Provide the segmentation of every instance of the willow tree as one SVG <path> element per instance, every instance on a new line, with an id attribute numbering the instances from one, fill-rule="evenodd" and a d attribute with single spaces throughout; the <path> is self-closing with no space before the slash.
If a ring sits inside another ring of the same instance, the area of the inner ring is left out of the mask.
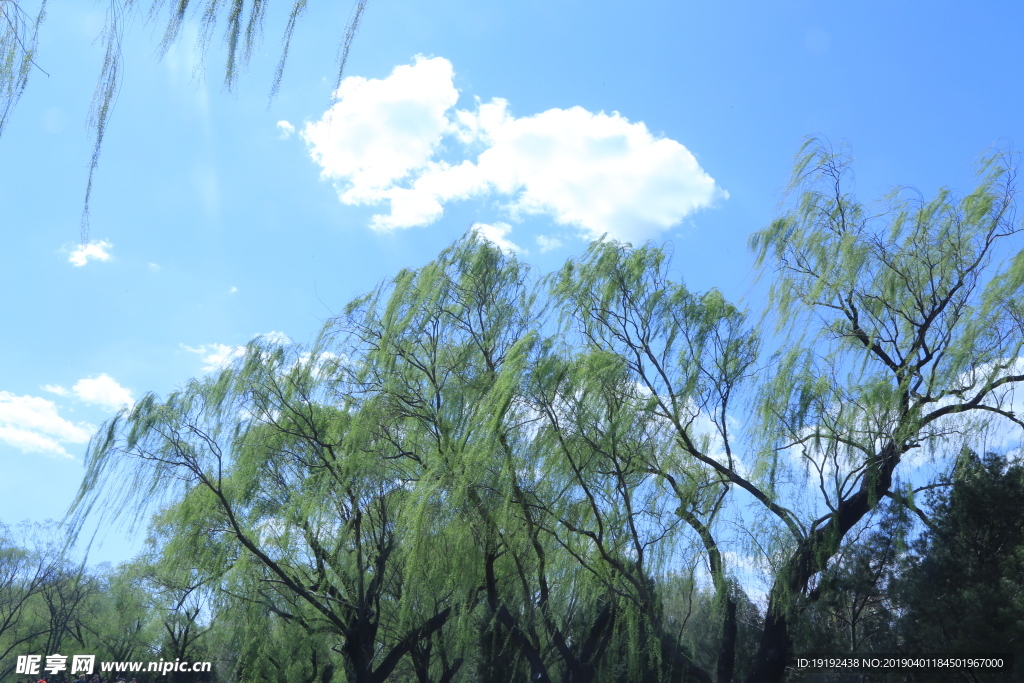
<path id="1" fill-rule="evenodd" d="M 80 611 L 84 628 L 87 632 L 81 650 L 96 654 L 99 661 L 125 661 L 140 660 L 155 649 L 161 634 L 160 618 L 166 616 L 168 612 L 165 606 L 157 603 L 151 590 L 146 585 L 138 565 L 131 563 L 98 573 L 99 589 L 94 599 Z"/>
<path id="2" fill-rule="evenodd" d="M 451 621 L 472 622 L 479 566 L 465 566 L 466 546 L 475 542 L 472 527 L 456 512 L 478 503 L 480 491 L 467 486 L 468 479 L 484 476 L 502 405 L 508 405 L 516 382 L 506 379 L 505 365 L 518 372 L 522 327 L 514 321 L 530 308 L 517 298 L 516 264 L 472 239 L 418 273 L 404 272 L 387 285 L 351 304 L 344 315 L 326 327 L 321 343 L 312 351 L 253 344 L 245 360 L 215 378 L 194 382 L 162 401 L 151 395 L 111 422 L 90 448 L 90 470 L 82 493 L 81 512 L 97 501 L 103 483 L 129 476 L 133 484 L 120 490 L 123 504 L 172 502 L 158 520 L 159 540 L 166 562 L 196 568 L 206 582 L 249 587 L 239 596 L 312 633 L 332 633 L 349 681 L 383 681 L 411 658 L 422 669 L 458 670 L 464 658 L 457 643 L 450 652 L 438 646 L 438 633 Z"/>
<path id="3" fill-rule="evenodd" d="M 1013 170 L 995 158 L 986 164 L 979 189 L 959 201 L 946 190 L 930 203 L 889 197 L 884 211 L 870 213 L 844 191 L 847 158 L 811 143 L 797 167 L 795 208 L 752 239 L 760 265 L 775 276 L 770 313 L 780 324 L 776 337 L 717 292 L 695 293 L 670 278 L 665 250 L 600 242 L 548 278 L 531 280 L 524 265 L 472 233 L 419 271 L 403 271 L 331 319 L 311 349 L 256 342 L 233 367 L 162 399 L 150 395 L 112 420 L 89 446 L 87 474 L 76 510 L 81 518 L 99 500 L 113 512 L 165 505 L 154 528 L 164 559 L 249 607 L 251 616 L 287 622 L 286 641 L 301 630 L 316 638 L 304 652 L 323 681 L 334 675 L 334 655 L 347 680 L 638 681 L 779 681 L 784 675 L 790 644 L 789 624 L 805 601 L 831 589 L 817 579 L 853 529 L 887 496 L 914 510 L 913 491 L 898 483 L 915 449 L 943 458 L 996 419 L 1022 425 L 1009 404 L 1021 375 L 1023 258 L 1001 246 L 1012 236 Z M 683 568 L 703 565 L 717 607 L 714 655 L 687 651 L 685 626 L 666 618 L 666 596 Z M 759 648 L 747 671 L 737 670 L 737 613 L 742 601 L 736 558 L 759 553 L 770 588 Z"/>
<path id="4" fill-rule="evenodd" d="M 383 681 L 414 644 L 443 626 L 452 609 L 420 605 L 400 607 L 409 551 L 400 539 L 407 484 L 417 478 L 416 463 L 389 446 L 371 426 L 376 418 L 333 396 L 344 396 L 345 373 L 329 382 L 313 381 L 325 369 L 320 357 L 304 360 L 280 350 L 254 348 L 245 365 L 213 380 L 196 382 L 162 402 L 149 395 L 124 421 L 114 420 L 93 453 L 112 453 L 115 442 L 142 465 L 126 494 L 158 497 L 161 491 L 182 496 L 159 520 L 168 541 L 162 548 L 168 563 L 197 571 L 203 583 L 220 582 L 228 590 L 230 581 L 245 573 L 264 589 L 246 596 L 312 632 L 328 630 L 336 635 L 351 681 Z M 108 476 L 101 465 L 89 473 L 90 482 Z M 113 467 L 113 460 L 95 459 L 94 463 Z"/>
<path id="5" fill-rule="evenodd" d="M 659 434 L 645 427 L 632 383 L 603 360 L 559 344 L 546 335 L 542 312 L 535 304 L 538 284 L 529 282 L 524 265 L 472 234 L 420 271 L 401 273 L 391 285 L 351 304 L 344 317 L 328 326 L 324 335 L 358 339 L 343 352 L 357 367 L 361 389 L 372 403 L 374 428 L 404 457 L 413 458 L 423 472 L 410 488 L 409 513 L 417 531 L 408 540 L 412 568 L 435 563 L 439 547 L 460 557 L 460 564 L 447 571 L 458 578 L 446 592 L 433 589 L 432 601 L 442 596 L 453 611 L 452 625 L 459 637 L 433 644 L 439 661 L 431 663 L 419 647 L 410 651 L 409 663 L 419 679 L 454 677 L 460 666 L 489 681 L 594 681 L 612 675 L 612 640 L 630 641 L 637 656 L 626 674 L 638 681 L 650 660 L 670 660 L 681 681 L 692 662 L 676 651 L 647 653 L 639 634 L 653 630 L 662 641 L 651 574 L 642 557 L 629 557 L 639 543 L 655 546 L 670 535 L 675 523 L 661 530 L 650 485 L 635 513 L 628 502 L 649 477 L 638 452 L 655 448 Z M 600 434 L 610 411 L 615 428 L 610 434 Z M 589 502 L 599 489 L 601 501 Z"/>
<path id="6" fill-rule="evenodd" d="M 192 18 L 202 27 L 198 48 L 200 58 L 206 55 L 219 21 L 222 25 L 225 54 L 223 84 L 228 91 L 232 91 L 260 41 L 267 12 L 272 4 L 269 0 L 233 0 L 229 3 L 213 0 L 203 2 L 154 0 L 144 12 L 138 0 L 110 0 L 103 33 L 104 55 L 88 121 L 94 140 L 85 193 L 81 229 L 81 243 L 86 244 L 89 234 L 89 207 L 94 179 L 103 142 L 121 83 L 124 67 L 121 46 L 126 28 L 138 17 L 147 22 L 160 21 L 163 25 L 163 34 L 158 51 L 161 56 L 180 39 L 182 27 Z M 46 16 L 47 0 L 41 0 L 37 5 L 17 0 L 1 0 L 0 5 L 0 135 L 2 135 L 34 69 L 44 72 L 38 61 L 37 47 L 39 30 Z M 272 81 L 270 97 L 274 97 L 278 91 L 286 65 L 294 32 L 306 11 L 309 0 L 292 0 L 282 37 L 280 57 Z M 351 46 L 368 0 L 355 0 L 350 18 L 345 26 L 338 50 L 336 88 L 341 82 Z"/>
<path id="7" fill-rule="evenodd" d="M 743 313 L 729 303 L 716 290 L 700 295 L 669 279 L 666 252 L 650 246 L 636 249 L 613 243 L 595 243 L 583 260 L 571 261 L 552 278 L 552 292 L 560 307 L 563 330 L 575 343 L 593 353 L 612 355 L 643 403 L 647 421 L 658 428 L 662 444 L 645 455 L 638 467 L 659 482 L 677 517 L 700 542 L 723 614 L 716 677 L 719 682 L 732 681 L 735 663 L 737 605 L 716 527 L 732 483 L 754 493 L 773 511 L 780 507 L 739 474 L 732 415 L 737 397 L 750 382 L 760 341 Z M 643 559 L 640 545 L 635 543 L 638 562 Z"/>
<path id="8" fill-rule="evenodd" d="M 913 491 L 898 482 L 911 457 L 954 458 L 963 446 L 1000 423 L 1016 428 L 1024 425 L 1013 409 L 1013 390 L 1024 381 L 1021 353 L 1024 339 L 1024 252 L 1012 243 L 1022 230 L 1014 223 L 1015 157 L 1000 154 L 982 160 L 979 187 L 961 199 L 945 188 L 929 201 L 895 192 L 878 207 L 864 207 L 848 190 L 850 158 L 811 140 L 806 144 L 794 173 L 795 208 L 750 239 L 759 264 L 775 276 L 771 291 L 771 311 L 786 339 L 761 393 L 757 418 L 762 447 L 757 454 L 771 475 L 759 489 L 759 497 L 789 531 L 771 587 L 762 640 L 750 681 L 777 681 L 783 678 L 789 646 L 789 622 L 794 604 L 838 550 L 843 539 L 887 495 L 913 507 Z M 778 505 L 777 482 L 789 456 L 795 456 L 817 488 L 819 516 L 802 518 Z M 743 477 L 733 468 L 719 469 L 732 482 L 742 485 Z"/>
<path id="9" fill-rule="evenodd" d="M 7 1 L 0 4 L 0 136 L 4 132 L 12 113 L 26 86 L 33 67 L 38 67 L 35 63 L 39 28 L 45 16 L 46 4 L 45 0 L 40 5 L 34 16 L 26 11 L 16 2 Z"/>
<path id="10" fill-rule="evenodd" d="M 111 512 L 166 505 L 152 528 L 165 563 L 195 574 L 198 581 L 318 637 L 329 633 L 350 681 L 382 681 L 390 676 L 440 681 L 477 672 L 491 680 L 588 681 L 616 666 L 609 652 L 634 652 L 634 661 L 622 675 L 641 681 L 644 672 L 674 669 L 676 681 L 696 672 L 660 620 L 655 555 L 679 525 L 671 512 L 665 522 L 648 467 L 660 445 L 660 426 L 642 418 L 645 402 L 626 372 L 610 373 L 615 359 L 585 354 L 541 339 L 544 328 L 524 265 L 472 234 L 420 271 L 406 271 L 348 306 L 344 314 L 329 323 L 311 351 L 254 342 L 244 359 L 214 378 L 194 382 L 164 400 L 150 395 L 109 423 L 89 447 L 89 469 L 78 505 L 80 516 L 101 499 Z M 605 491 L 596 505 L 586 503 L 596 489 Z M 602 435 L 609 410 L 614 431 Z M 650 651 L 645 634 L 661 645 Z"/>

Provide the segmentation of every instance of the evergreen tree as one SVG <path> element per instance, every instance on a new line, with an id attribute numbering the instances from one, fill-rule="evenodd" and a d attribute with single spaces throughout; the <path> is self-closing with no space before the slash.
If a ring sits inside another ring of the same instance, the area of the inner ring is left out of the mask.
<path id="1" fill-rule="evenodd" d="M 897 592 L 900 610 L 899 629 L 903 650 L 916 653 L 1010 654 L 1016 658 L 1013 674 L 975 672 L 973 679 L 961 673 L 936 672 L 930 680 L 956 680 L 997 681 L 1020 680 L 1024 667 L 1024 478 L 1024 465 L 993 453 L 980 457 L 968 450 L 959 458 L 950 487 L 936 489 L 931 501 L 932 525 L 914 545 Z"/>

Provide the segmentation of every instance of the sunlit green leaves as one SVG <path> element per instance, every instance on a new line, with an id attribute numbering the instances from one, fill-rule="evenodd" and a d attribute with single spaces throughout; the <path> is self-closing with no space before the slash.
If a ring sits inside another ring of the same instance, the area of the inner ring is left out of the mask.
<path id="1" fill-rule="evenodd" d="M 805 148 L 793 185 L 800 194 L 790 212 L 751 239 L 762 266 L 775 274 L 773 310 L 787 333 L 773 339 L 717 290 L 697 294 L 669 277 L 667 251 L 600 241 L 554 274 L 536 281 L 518 260 L 471 232 L 421 269 L 403 271 L 343 309 L 309 349 L 257 339 L 231 368 L 162 399 L 150 395 L 109 423 L 91 445 L 80 514 L 102 498 L 104 478 L 124 475 L 132 486 L 116 491 L 114 510 L 167 504 L 151 527 L 164 564 L 186 566 L 258 618 L 285 619 L 274 650 L 301 653 L 321 673 L 337 663 L 355 680 L 381 680 L 397 671 L 453 677 L 461 666 L 482 676 L 651 678 L 685 670 L 706 681 L 665 613 L 665 582 L 687 567 L 706 566 L 722 631 L 717 667 L 725 679 L 738 661 L 753 667 L 782 667 L 779 648 L 769 647 L 749 661 L 736 655 L 738 558 L 772 572 L 764 643 L 787 642 L 786 619 L 853 530 L 886 495 L 915 512 L 913 490 L 901 493 L 901 464 L 918 448 L 947 453 L 994 417 L 1014 420 L 1006 393 L 1020 380 L 1022 258 L 1000 246 L 1013 234 L 1009 169 L 989 165 L 979 190 L 959 201 L 947 190 L 927 203 L 892 194 L 877 212 L 860 206 L 844 184 L 849 160 L 815 143 Z M 296 649 L 294 627 L 334 638 L 336 662 L 316 644 Z"/>

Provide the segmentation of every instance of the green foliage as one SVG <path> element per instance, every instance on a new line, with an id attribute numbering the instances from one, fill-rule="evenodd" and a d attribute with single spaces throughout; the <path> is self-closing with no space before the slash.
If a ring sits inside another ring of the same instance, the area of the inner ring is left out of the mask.
<path id="1" fill-rule="evenodd" d="M 821 577 L 802 608 L 800 622 L 794 630 L 795 649 L 800 652 L 824 652 L 857 654 L 894 653 L 915 656 L 943 656 L 951 654 L 1012 655 L 1017 668 L 1010 672 L 974 671 L 969 681 L 1008 681 L 1020 678 L 1021 641 L 1024 634 L 1024 606 L 1019 595 L 1024 572 L 1024 465 L 991 452 L 983 458 L 966 449 L 956 460 L 951 477 L 943 477 L 929 486 L 927 530 L 908 546 L 903 542 L 911 525 L 906 506 L 896 501 L 887 507 L 880 520 L 863 539 L 848 543 Z M 809 674 L 798 680 L 846 682 L 905 680 L 896 672 L 837 672 Z M 967 681 L 962 671 L 922 671 L 929 681 Z"/>
<path id="2" fill-rule="evenodd" d="M 270 0 L 208 0 L 198 3 L 187 0 L 154 0 L 144 13 L 138 0 L 111 0 L 102 37 L 104 56 L 88 119 L 88 126 L 94 135 L 81 221 L 81 244 L 87 244 L 89 237 L 90 201 L 102 146 L 121 82 L 122 62 L 121 44 L 126 27 L 141 13 L 146 21 L 153 21 L 165 14 L 164 34 L 158 50 L 161 57 L 180 37 L 181 29 L 190 16 L 199 17 L 200 39 L 197 48 L 199 58 L 205 58 L 218 22 L 224 25 L 223 40 L 226 51 L 223 86 L 229 91 L 233 90 L 261 37 Z M 40 69 L 35 59 L 39 27 L 45 17 L 47 1 L 41 0 L 35 18 L 16 0 L 1 0 L 0 5 L 0 136 L 4 132 L 13 109 L 25 88 L 33 67 Z M 281 56 L 274 74 L 270 94 L 272 99 L 279 90 L 295 29 L 306 9 L 308 0 L 292 0 L 282 38 Z M 340 85 L 353 41 L 368 0 L 357 0 L 339 46 L 335 88 Z"/>
<path id="3" fill-rule="evenodd" d="M 23 9 L 19 4 L 8 0 L 0 4 L 0 136 L 4 132 L 14 108 L 26 86 L 35 61 L 39 27 L 45 17 L 46 1 L 42 0 L 34 17 Z"/>
<path id="4" fill-rule="evenodd" d="M 718 664 L 717 660 L 722 646 L 722 632 L 723 622 L 728 605 L 723 595 L 712 589 L 699 585 L 691 575 L 672 575 L 664 578 L 665 617 L 670 629 L 679 634 L 679 639 L 692 652 L 699 665 L 707 671 L 715 671 Z M 736 656 L 734 680 L 742 680 L 751 668 L 763 622 L 759 609 L 750 599 L 741 586 L 732 582 L 729 594 L 737 612 Z"/>
<path id="5" fill-rule="evenodd" d="M 924 514 L 898 482 L 903 462 L 918 450 L 944 458 L 998 420 L 1022 423 L 1008 408 L 1020 372 L 1022 256 L 1010 254 L 1013 170 L 999 159 L 986 161 L 979 189 L 961 200 L 944 190 L 930 203 L 889 196 L 882 212 L 866 210 L 844 188 L 848 159 L 812 142 L 798 166 L 794 209 L 751 240 L 763 268 L 776 271 L 772 311 L 788 333 L 771 340 L 774 355 L 761 355 L 765 330 L 715 290 L 697 294 L 669 278 L 666 250 L 600 242 L 547 278 L 532 279 L 524 265 L 471 232 L 418 271 L 405 270 L 347 306 L 308 349 L 256 340 L 232 367 L 161 399 L 150 394 L 111 421 L 90 445 L 86 478 L 75 511 L 80 522 L 99 499 L 144 517 L 159 508 L 150 530 L 163 584 L 198 590 L 217 617 L 203 624 L 205 642 L 222 644 L 236 679 L 337 680 L 674 681 L 781 681 L 791 643 L 809 620 L 849 634 L 850 647 L 874 647 L 876 626 L 890 618 L 878 598 L 896 524 L 865 546 L 848 542 L 885 496 L 895 501 L 902 516 Z M 740 564 L 769 571 L 768 610 L 760 617 L 738 586 Z M 287 655 L 307 664 L 280 673 L 270 669 Z M 688 570 L 688 608 L 672 593 Z M 271 636 L 254 644 L 249 637 L 269 620 Z"/>
<path id="6" fill-rule="evenodd" d="M 930 202 L 898 190 L 869 210 L 849 192 L 849 157 L 811 138 L 799 155 L 791 190 L 798 195 L 790 211 L 750 239 L 761 268 L 774 274 L 771 312 L 786 340 L 776 356 L 781 371 L 761 387 L 758 430 L 763 451 L 798 453 L 807 479 L 817 483 L 824 514 L 809 525 L 806 535 L 798 534 L 773 588 L 762 648 L 767 663 L 752 678 L 783 675 L 789 620 L 814 575 L 824 570 L 848 534 L 891 490 L 901 462 L 913 452 L 950 459 L 964 446 L 982 439 L 988 426 L 999 421 L 1024 425 L 1009 409 L 1011 387 L 1024 380 L 1019 368 L 1024 332 L 1016 302 L 1022 298 L 1019 260 L 1009 243 L 1021 230 L 1013 223 L 1015 156 L 1000 153 L 981 160 L 979 187 L 961 199 L 945 188 Z"/>
<path id="7" fill-rule="evenodd" d="M 932 527 L 914 544 L 896 594 L 901 613 L 899 623 L 901 642 L 908 652 L 1012 653 L 1017 665 L 1012 675 L 979 675 L 978 680 L 1018 680 L 1024 665 L 1024 598 L 1020 592 L 1024 581 L 1024 465 L 989 452 L 983 459 L 968 450 L 959 458 L 951 487 L 937 489 L 931 497 Z M 955 680 L 937 674 L 933 680 Z"/>
<path id="8" fill-rule="evenodd" d="M 13 529 L 5 525 L 0 525 L 0 668 L 0 675 L 7 677 L 14 669 L 14 657 L 25 644 L 37 641 L 48 633 L 48 624 L 40 618 L 40 592 L 50 578 L 52 566 L 42 547 L 28 547 L 27 529 Z"/>
<path id="9" fill-rule="evenodd" d="M 68 559 L 63 529 L 55 525 L 14 528 L 1 527 L 0 542 L 0 675 L 6 677 L 13 673 L 17 655 L 29 654 L 79 653 L 96 655 L 98 661 L 125 661 L 151 659 L 157 655 L 161 633 L 160 614 L 176 620 L 178 610 L 172 605 L 157 604 L 152 597 L 152 586 L 145 584 L 138 567 L 129 564 L 113 570 L 106 564 L 93 571 Z M 149 683 L 150 676 L 140 675 L 141 683 Z"/>

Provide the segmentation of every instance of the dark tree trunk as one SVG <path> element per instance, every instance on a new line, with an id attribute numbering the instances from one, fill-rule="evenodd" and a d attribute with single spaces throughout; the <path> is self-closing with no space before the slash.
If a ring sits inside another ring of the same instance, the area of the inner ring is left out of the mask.
<path id="1" fill-rule="evenodd" d="M 717 683 L 732 683 L 735 664 L 735 652 L 737 637 L 737 604 L 731 595 L 727 595 L 720 652 L 717 664 Z"/>
<path id="2" fill-rule="evenodd" d="M 746 683 L 779 683 L 783 680 L 789 649 L 789 636 L 786 616 L 782 612 L 785 606 L 780 607 L 773 598 L 770 602 L 754 667 L 746 679 Z"/>
<path id="3" fill-rule="evenodd" d="M 794 596 L 803 594 L 811 577 L 825 569 L 830 558 L 837 552 L 846 533 L 870 511 L 891 487 L 893 473 L 903 453 L 910 449 L 909 445 L 898 447 L 891 441 L 883 450 L 878 462 L 865 476 L 858 491 L 840 503 L 830 521 L 803 539 L 776 579 L 771 593 L 760 644 L 753 668 L 745 683 L 781 683 L 789 653 L 789 635 L 787 619 L 791 611 Z"/>

